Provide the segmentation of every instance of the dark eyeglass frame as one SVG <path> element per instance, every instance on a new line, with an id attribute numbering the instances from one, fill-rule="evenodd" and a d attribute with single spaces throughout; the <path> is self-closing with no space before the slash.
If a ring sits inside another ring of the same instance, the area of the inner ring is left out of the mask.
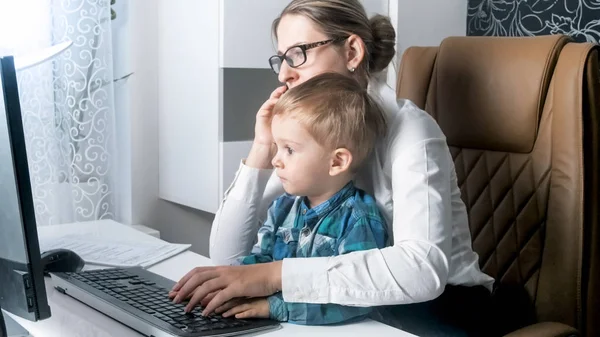
<path id="1" fill-rule="evenodd" d="M 273 65 L 275 60 L 279 60 L 280 67 L 284 61 L 292 68 L 297 68 L 306 63 L 307 59 L 306 51 L 321 46 L 332 43 L 341 42 L 349 37 L 338 37 L 340 38 L 335 38 L 316 42 L 298 45 L 292 46 L 287 49 L 282 55 L 274 55 L 269 58 L 269 63 L 272 70 L 278 75 L 279 71 L 276 71 Z M 295 48 L 300 48 L 303 54 L 304 61 L 299 64 L 295 65 L 291 65 L 287 60 L 286 56 L 288 52 Z"/>

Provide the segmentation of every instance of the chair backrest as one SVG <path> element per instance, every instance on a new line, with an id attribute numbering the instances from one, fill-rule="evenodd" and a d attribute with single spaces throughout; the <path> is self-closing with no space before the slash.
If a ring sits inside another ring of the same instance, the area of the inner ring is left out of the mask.
<path id="1" fill-rule="evenodd" d="M 445 39 L 439 47 L 410 47 L 403 56 L 397 86 L 398 97 L 410 99 L 434 117 L 446 135 L 455 164 L 463 199 L 467 206 L 474 250 L 479 254 L 481 268 L 496 279 L 497 285 L 512 286 L 525 291 L 536 322 L 551 321 L 560 322 L 575 327 L 588 336 L 600 336 L 600 281 L 599 182 L 598 178 L 600 86 L 598 62 L 598 46 L 591 44 L 573 43 L 568 37 L 555 35 L 536 37 L 453 37 Z"/>

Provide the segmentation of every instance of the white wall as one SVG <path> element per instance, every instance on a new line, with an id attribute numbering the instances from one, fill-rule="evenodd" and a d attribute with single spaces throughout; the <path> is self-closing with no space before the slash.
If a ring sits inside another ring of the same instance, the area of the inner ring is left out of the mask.
<path id="1" fill-rule="evenodd" d="M 467 7 L 467 0 L 391 0 L 397 2 L 398 13 L 397 22 L 397 53 L 401 56 L 405 49 L 411 46 L 432 46 L 439 45 L 442 40 L 446 37 L 453 36 L 466 36 Z"/>
<path id="2" fill-rule="evenodd" d="M 402 56 L 405 50 L 411 46 L 438 46 L 444 38 L 451 36 L 466 36 L 467 0 L 389 0 L 389 15 L 397 34 L 397 45 L 396 47 L 397 55 L 392 61 L 392 66 L 388 68 L 387 81 L 389 86 L 395 89 L 396 87 L 397 74 Z"/>

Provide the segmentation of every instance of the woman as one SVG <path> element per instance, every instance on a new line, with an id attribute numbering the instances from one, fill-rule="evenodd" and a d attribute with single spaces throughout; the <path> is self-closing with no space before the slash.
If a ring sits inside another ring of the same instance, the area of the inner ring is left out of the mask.
<path id="1" fill-rule="evenodd" d="M 398 318 L 409 312 L 420 316 L 423 325 L 447 326 L 447 331 L 468 330 L 465 315 L 470 321 L 477 318 L 471 315 L 480 313 L 491 290 L 493 279 L 480 271 L 477 254 L 473 252 L 465 207 L 461 199 L 453 163 L 445 138 L 435 121 L 408 100 L 396 100 L 395 93 L 375 77 L 387 67 L 394 55 L 395 33 L 388 19 L 377 15 L 369 21 L 359 0 L 293 0 L 272 25 L 280 55 L 270 58 L 271 66 L 285 85 L 275 90 L 257 113 L 253 146 L 246 160 L 242 164 L 216 215 L 211 232 L 210 255 L 215 263 L 227 265 L 238 257 L 249 254 L 261 222 L 271 201 L 284 191 L 272 168 L 271 108 L 287 88 L 293 87 L 320 73 L 333 71 L 357 78 L 379 100 L 388 115 L 389 134 L 380 140 L 372 157 L 359 175 L 357 186 L 374 195 L 393 235 L 393 246 L 324 258 L 290 259 L 274 263 L 240 267 L 207 267 L 193 269 L 176 285 L 172 294 L 177 302 L 191 296 L 190 307 L 200 303 L 206 306 L 205 313 L 212 312 L 233 298 L 266 296 L 282 290 L 285 301 L 311 303 L 333 303 L 358 306 L 401 306 L 386 307 L 378 318 L 407 330 L 407 323 Z M 462 304 L 471 307 L 462 312 L 456 308 Z"/>

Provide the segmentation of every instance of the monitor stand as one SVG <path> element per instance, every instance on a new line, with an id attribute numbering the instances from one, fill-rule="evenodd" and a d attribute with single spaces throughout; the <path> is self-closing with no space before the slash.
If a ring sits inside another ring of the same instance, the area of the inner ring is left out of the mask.
<path id="1" fill-rule="evenodd" d="M 4 333 L 2 324 L 4 323 L 6 327 L 6 331 L 7 333 L 6 337 L 27 337 L 31 336 L 27 330 L 20 325 L 4 312 L 1 309 L 2 313 L 0 317 L 0 337 L 5 337 Z"/>

